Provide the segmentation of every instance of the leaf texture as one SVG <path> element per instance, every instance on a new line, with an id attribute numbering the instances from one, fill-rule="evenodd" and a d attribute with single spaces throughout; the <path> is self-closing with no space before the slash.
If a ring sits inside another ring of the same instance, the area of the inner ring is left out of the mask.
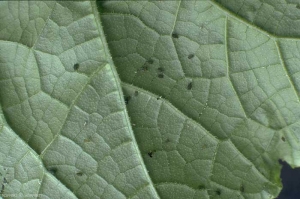
<path id="1" fill-rule="evenodd" d="M 102 11 L 102 19 L 109 46 L 126 94 L 133 97 L 136 89 L 139 93 L 128 106 L 129 114 L 134 124 L 133 128 L 150 175 L 160 196 L 164 198 L 270 198 L 278 196 L 281 185 L 279 176 L 280 170 L 278 159 L 283 159 L 293 166 L 299 166 L 299 124 L 300 112 L 297 73 L 299 52 L 297 48 L 298 43 L 296 30 L 300 11 L 295 8 L 296 4 L 292 5 L 283 1 L 164 1 L 131 1 L 121 2 L 109 1 L 100 4 Z M 149 151 L 154 153 L 147 157 Z M 258 2 L 261 7 L 257 8 Z"/>
<path id="2" fill-rule="evenodd" d="M 1 111 L 0 156 L 1 173 L 3 186 L 1 193 L 4 198 L 24 198 L 29 197 L 46 198 L 157 198 L 156 193 L 140 155 L 131 128 L 125 106 L 119 81 L 108 51 L 95 2 L 57 2 L 47 1 L 21 2 L 0 2 L 1 17 L 0 32 L 0 92 L 2 112 Z"/>
<path id="3" fill-rule="evenodd" d="M 94 1 L 65 2 L 61 1 L 0 2 L 0 195 L 4 198 L 93 198 L 110 199 L 114 198 L 211 199 L 264 199 L 277 197 L 281 189 L 279 159 L 284 160 L 294 167 L 300 166 L 299 147 L 300 110 L 299 95 L 300 84 L 298 76 L 300 60 L 298 47 L 299 41 L 298 20 L 300 13 L 297 3 L 290 1 L 242 1 L 205 0 L 201 1 L 99 1 L 97 7 Z"/>

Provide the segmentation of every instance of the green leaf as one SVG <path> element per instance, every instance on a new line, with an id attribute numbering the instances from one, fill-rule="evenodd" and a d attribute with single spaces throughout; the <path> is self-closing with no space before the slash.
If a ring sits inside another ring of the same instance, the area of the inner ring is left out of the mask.
<path id="1" fill-rule="evenodd" d="M 298 24 L 300 13 L 298 6 L 290 1 L 258 1 L 226 0 L 204 1 L 115 1 L 99 2 L 98 9 L 95 2 L 32 1 L 28 2 L 0 2 L 0 195 L 4 198 L 113 198 L 159 198 L 166 199 L 199 198 L 219 199 L 244 198 L 263 199 L 276 197 L 281 189 L 279 159 L 283 159 L 294 167 L 300 166 L 299 130 L 300 126 L 299 79 L 299 35 Z"/>
<path id="2" fill-rule="evenodd" d="M 156 192 L 150 179 L 137 147 L 128 118 L 118 77 L 110 57 L 102 30 L 95 2 L 60 2 L 45 1 L 21 2 L 0 2 L 1 21 L 0 26 L 0 88 L 1 106 L 0 157 L 1 195 L 5 198 L 117 198 L 157 198 Z"/>
<path id="3" fill-rule="evenodd" d="M 290 4 L 283 1 L 221 1 L 128 1 L 124 2 L 116 1 L 101 3 L 102 20 L 110 49 L 126 95 L 133 96 L 127 107 L 133 124 L 133 129 L 150 175 L 159 195 L 164 198 L 268 198 L 277 196 L 281 188 L 279 159 L 283 159 L 293 166 L 300 166 L 299 141 L 300 116 L 298 68 L 300 63 L 298 45 L 298 24 L 300 11 L 295 4 Z M 135 90 L 139 93 L 136 97 Z M 150 152 L 152 157 L 146 154 Z"/>

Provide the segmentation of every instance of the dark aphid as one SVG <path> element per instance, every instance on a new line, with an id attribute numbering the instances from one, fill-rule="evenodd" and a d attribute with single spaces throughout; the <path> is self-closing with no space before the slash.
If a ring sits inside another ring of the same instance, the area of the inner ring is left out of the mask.
<path id="1" fill-rule="evenodd" d="M 241 192 L 244 192 L 245 190 L 244 186 L 242 185 L 244 184 L 241 184 L 240 189 Z"/>
<path id="2" fill-rule="evenodd" d="M 138 96 L 138 93 L 140 92 L 136 91 L 134 93 L 135 96 Z"/>
<path id="3" fill-rule="evenodd" d="M 286 141 L 285 137 L 281 137 L 282 141 L 285 142 Z"/>
<path id="4" fill-rule="evenodd" d="M 200 185 L 199 184 L 198 189 L 205 189 L 205 185 Z"/>
<path id="5" fill-rule="evenodd" d="M 75 175 L 79 176 L 83 176 L 83 172 L 79 171 L 75 173 L 77 174 Z"/>
<path id="6" fill-rule="evenodd" d="M 146 63 L 136 71 L 137 72 L 135 73 L 140 72 L 148 71 L 148 67 Z"/>
<path id="7" fill-rule="evenodd" d="M 151 159 L 153 156 L 153 152 L 151 150 L 149 153 L 148 151 L 148 155 Z"/>
<path id="8" fill-rule="evenodd" d="M 4 176 L 3 181 L 3 183 L 6 184 L 9 182 L 7 180 Z"/>
<path id="9" fill-rule="evenodd" d="M 154 153 L 157 151 L 155 150 L 153 151 L 149 151 L 148 154 L 149 157 L 152 158 Z"/>
<path id="10" fill-rule="evenodd" d="M 49 168 L 47 169 L 49 172 L 50 173 L 53 175 L 55 175 L 57 173 L 58 169 L 54 167 Z"/>
<path id="11" fill-rule="evenodd" d="M 147 62 L 147 63 L 152 64 L 154 63 L 154 60 L 150 58 Z"/>
<path id="12" fill-rule="evenodd" d="M 217 195 L 221 195 L 221 191 L 222 190 L 218 189 L 215 191 Z"/>
<path id="13" fill-rule="evenodd" d="M 141 69 L 143 71 L 147 71 L 148 70 L 148 66 L 144 65 Z"/>
<path id="14" fill-rule="evenodd" d="M 128 104 L 130 99 L 131 99 L 131 96 L 125 96 L 124 98 L 126 106 Z"/>
<path id="15" fill-rule="evenodd" d="M 79 64 L 77 62 L 76 65 L 75 63 L 73 67 L 76 72 L 79 68 Z"/>
<path id="16" fill-rule="evenodd" d="M 175 38 L 179 38 L 179 35 L 176 33 L 172 33 L 172 37 Z"/>
<path id="17" fill-rule="evenodd" d="M 2 184 L 0 192 L 0 194 L 3 194 L 4 190 L 5 186 L 4 188 L 4 184 Z"/>
<path id="18" fill-rule="evenodd" d="M 164 72 L 164 68 L 160 67 L 156 70 L 158 70 L 158 72 Z"/>
<path id="19" fill-rule="evenodd" d="M 194 56 L 194 54 L 189 54 L 188 57 L 188 59 L 192 59 Z"/>
<path id="20" fill-rule="evenodd" d="M 191 82 L 187 85 L 187 89 L 190 90 L 192 89 L 192 82 Z"/>
<path id="21" fill-rule="evenodd" d="M 164 74 L 163 73 L 159 73 L 161 74 L 158 74 L 159 79 L 160 78 L 164 78 Z"/>

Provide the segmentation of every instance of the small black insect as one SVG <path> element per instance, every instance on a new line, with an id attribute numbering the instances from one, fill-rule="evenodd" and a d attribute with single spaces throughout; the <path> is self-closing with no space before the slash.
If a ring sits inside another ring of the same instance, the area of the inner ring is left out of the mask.
<path id="1" fill-rule="evenodd" d="M 164 68 L 160 67 L 156 70 L 158 70 L 158 72 L 164 72 Z"/>
<path id="2" fill-rule="evenodd" d="M 84 141 L 85 143 L 92 142 L 93 138 L 92 135 L 87 135 L 84 139 Z"/>
<path id="3" fill-rule="evenodd" d="M 4 194 L 3 193 L 5 186 L 4 188 L 4 184 L 2 184 L 0 192 L 0 194 Z"/>
<path id="4" fill-rule="evenodd" d="M 75 173 L 77 174 L 75 175 L 79 176 L 83 176 L 83 172 L 79 171 Z"/>
<path id="5" fill-rule="evenodd" d="M 190 90 L 191 90 L 193 85 L 192 86 L 192 82 L 191 82 L 187 85 L 187 89 Z"/>
<path id="6" fill-rule="evenodd" d="M 147 63 L 152 64 L 154 63 L 154 60 L 150 58 L 147 62 Z"/>
<path id="7" fill-rule="evenodd" d="M 157 151 L 155 150 L 153 151 L 149 151 L 148 154 L 149 157 L 152 158 L 154 153 Z"/>
<path id="8" fill-rule="evenodd" d="M 49 172 L 50 173 L 53 175 L 55 175 L 57 173 L 58 169 L 54 167 L 49 168 L 47 169 Z"/>
<path id="9" fill-rule="evenodd" d="M 87 143 L 92 141 L 88 138 L 85 138 L 84 141 L 86 143 Z"/>
<path id="10" fill-rule="evenodd" d="M 218 189 L 215 191 L 217 195 L 221 195 L 221 191 L 222 190 Z"/>
<path id="11" fill-rule="evenodd" d="M 175 38 L 179 38 L 179 35 L 176 33 L 172 33 L 172 37 Z"/>
<path id="12" fill-rule="evenodd" d="M 152 159 L 153 155 L 153 152 L 151 151 L 149 152 L 148 153 L 149 157 L 151 157 Z"/>
<path id="13" fill-rule="evenodd" d="M 138 96 L 139 92 L 137 91 L 135 91 L 134 94 L 136 96 Z"/>
<path id="14" fill-rule="evenodd" d="M 164 78 L 164 74 L 163 73 L 159 73 L 161 74 L 158 74 L 159 79 L 160 78 Z"/>
<path id="15" fill-rule="evenodd" d="M 285 142 L 286 141 L 285 137 L 281 137 L 282 141 Z"/>
<path id="16" fill-rule="evenodd" d="M 188 59 L 192 59 L 194 56 L 194 54 L 189 54 L 188 57 Z"/>
<path id="17" fill-rule="evenodd" d="M 244 184 L 241 184 L 240 189 L 241 192 L 244 192 L 245 190 L 244 186 L 242 185 Z"/>
<path id="18" fill-rule="evenodd" d="M 75 63 L 73 67 L 76 72 L 79 68 L 79 64 L 77 62 L 76 65 Z"/>
<path id="19" fill-rule="evenodd" d="M 128 104 L 131 98 L 131 96 L 125 96 L 124 99 L 126 106 Z"/>
<path id="20" fill-rule="evenodd" d="M 205 185 L 200 185 L 199 184 L 198 189 L 205 189 Z"/>
<path id="21" fill-rule="evenodd" d="M 3 183 L 6 184 L 9 182 L 7 180 L 4 176 L 3 181 Z"/>
<path id="22" fill-rule="evenodd" d="M 144 65 L 141 69 L 143 71 L 148 71 L 148 66 Z"/>

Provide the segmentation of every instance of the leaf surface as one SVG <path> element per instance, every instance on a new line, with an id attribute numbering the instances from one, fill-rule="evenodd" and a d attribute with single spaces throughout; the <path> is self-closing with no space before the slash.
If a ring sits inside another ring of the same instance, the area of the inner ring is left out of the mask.
<path id="1" fill-rule="evenodd" d="M 300 12 L 296 5 L 283 1 L 221 1 L 143 1 L 109 2 L 101 3 L 102 19 L 109 46 L 126 95 L 134 96 L 128 106 L 129 114 L 132 120 L 134 132 L 150 175 L 160 196 L 164 198 L 268 198 L 277 196 L 281 188 L 278 159 L 283 159 L 293 166 L 299 166 L 299 121 L 300 115 L 298 70 L 299 60 L 297 23 Z M 137 90 L 139 95 L 135 96 Z"/>
<path id="2" fill-rule="evenodd" d="M 98 9 L 95 2 L 64 2 L 60 1 L 0 2 L 0 181 L 0 195 L 4 198 L 22 198 L 32 196 L 36 198 L 123 198 L 202 199 L 235 198 L 264 199 L 276 197 L 281 190 L 279 158 L 295 167 L 300 166 L 299 149 L 300 108 L 299 97 L 298 67 L 300 63 L 298 45 L 298 18 L 300 11 L 295 3 L 288 1 L 214 1 L 115 1 L 99 2 Z"/>
<path id="3" fill-rule="evenodd" d="M 128 118 L 119 81 L 108 51 L 95 2 L 54 2 L 50 1 L 16 2 L 0 2 L 1 23 L 0 28 L 0 83 L 1 111 L 0 152 L 1 193 L 4 198 L 24 198 L 29 197 L 46 198 L 157 198 L 156 193 L 147 172 L 137 147 Z"/>

